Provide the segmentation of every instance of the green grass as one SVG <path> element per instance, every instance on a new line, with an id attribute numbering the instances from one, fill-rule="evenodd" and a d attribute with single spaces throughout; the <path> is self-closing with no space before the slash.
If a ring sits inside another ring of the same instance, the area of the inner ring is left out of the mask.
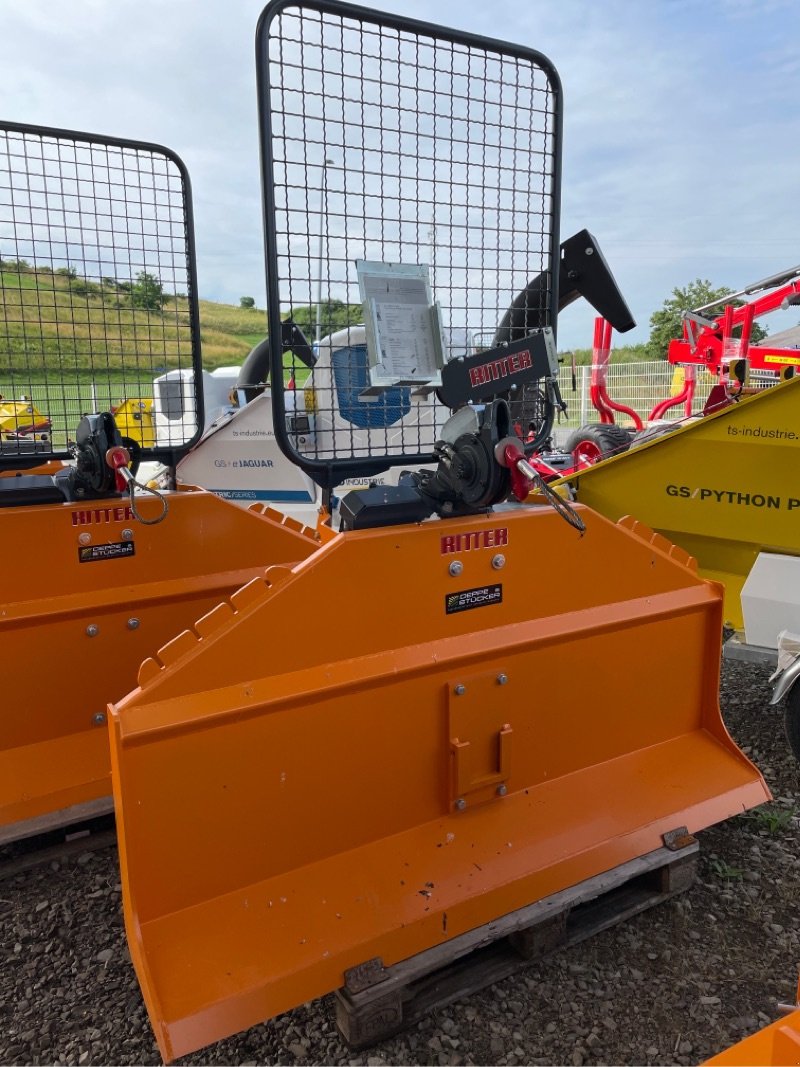
<path id="1" fill-rule="evenodd" d="M 771 836 L 777 836 L 791 827 L 795 813 L 794 809 L 778 808 L 765 805 L 751 811 L 746 817 L 759 829 Z"/>
<path id="2" fill-rule="evenodd" d="M 39 286 L 38 275 L 22 272 L 0 271 L 0 286 L 4 289 L 37 289 Z"/>
<path id="3" fill-rule="evenodd" d="M 744 871 L 737 867 L 730 865 L 724 860 L 718 857 L 712 857 L 710 863 L 710 867 L 714 874 L 725 881 L 737 881 L 742 880 Z"/>
<path id="4" fill-rule="evenodd" d="M 646 344 L 614 346 L 611 351 L 611 360 L 614 364 L 652 361 L 654 357 L 647 349 Z M 592 349 L 574 349 L 573 353 L 575 357 L 575 361 L 578 366 L 591 365 L 592 361 Z M 567 365 L 568 357 L 563 361 Z"/>
<path id="5" fill-rule="evenodd" d="M 97 365 L 103 366 L 106 377 L 122 376 L 124 367 L 128 373 L 134 355 L 143 377 L 151 378 L 167 369 L 189 365 L 191 349 L 188 300 L 173 296 L 159 313 L 132 307 L 130 294 L 116 286 L 104 285 L 32 268 L 0 271 L 0 370 L 24 376 L 26 380 L 45 379 L 47 368 L 59 363 L 71 380 L 84 376 L 98 377 Z M 245 309 L 202 299 L 199 303 L 202 364 L 207 370 L 243 362 L 252 347 L 266 335 L 266 312 L 258 309 Z"/>

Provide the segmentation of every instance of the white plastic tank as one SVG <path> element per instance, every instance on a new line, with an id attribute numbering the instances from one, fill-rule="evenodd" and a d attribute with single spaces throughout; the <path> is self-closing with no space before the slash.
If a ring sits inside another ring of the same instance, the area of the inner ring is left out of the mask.
<path id="1" fill-rule="evenodd" d="M 748 644 L 777 650 L 779 633 L 783 630 L 800 632 L 800 556 L 760 552 L 742 588 L 741 600 L 744 620 L 745 639 Z"/>

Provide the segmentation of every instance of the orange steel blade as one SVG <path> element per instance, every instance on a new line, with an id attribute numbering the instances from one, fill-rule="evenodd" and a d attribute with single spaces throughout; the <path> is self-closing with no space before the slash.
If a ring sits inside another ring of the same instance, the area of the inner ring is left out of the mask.
<path id="1" fill-rule="evenodd" d="M 164 1059 L 177 1057 L 341 986 L 344 970 L 378 956 L 389 965 L 663 845 L 662 834 L 684 825 L 692 832 L 769 799 L 764 781 L 726 733 L 718 708 L 721 589 L 698 579 L 689 556 L 634 522 L 614 525 L 582 507 L 588 530 L 582 539 L 548 508 L 525 508 L 474 518 L 337 535 L 294 568 L 275 568 L 204 618 L 142 666 L 139 688 L 112 709 L 112 773 L 118 820 L 125 915 L 131 953 Z M 333 623 L 313 633 L 308 626 L 323 604 Z M 448 572 L 454 558 L 464 565 L 458 578 Z"/>
<path id="2" fill-rule="evenodd" d="M 111 793 L 108 743 L 105 718 L 106 704 L 133 688 L 142 659 L 269 564 L 299 561 L 314 551 L 318 542 L 298 524 L 281 525 L 282 516 L 248 513 L 206 492 L 194 491 L 169 495 L 169 512 L 164 522 L 151 526 L 137 522 L 121 499 L 4 509 L 0 518 L 0 556 L 14 565 L 4 568 L 0 639 L 4 655 L 3 712 L 0 721 L 0 842 L 46 827 L 45 816 L 68 809 L 73 817 L 93 811 L 92 802 Z M 99 546 L 133 544 L 133 556 L 80 562 L 79 550 Z M 158 513 L 157 503 L 144 499 L 140 506 L 145 519 Z"/>
<path id="3" fill-rule="evenodd" d="M 765 1065 L 765 1067 L 793 1067 L 800 1064 L 800 1011 L 795 1011 L 706 1061 L 707 1065 L 718 1065 L 726 1067 L 748 1067 L 755 1064 Z"/>

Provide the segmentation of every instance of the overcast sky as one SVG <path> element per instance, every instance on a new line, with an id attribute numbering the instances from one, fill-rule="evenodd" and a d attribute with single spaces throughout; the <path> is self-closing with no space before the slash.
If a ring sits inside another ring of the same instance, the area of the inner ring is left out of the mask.
<path id="1" fill-rule="evenodd" d="M 640 326 L 628 339 L 646 341 L 649 317 L 673 288 L 700 276 L 735 288 L 800 262 L 800 110 L 800 0 L 471 0 L 439 0 L 435 7 L 420 0 L 373 0 L 375 6 L 533 47 L 549 56 L 560 72 L 565 94 L 562 238 L 585 226 L 596 235 Z M 263 3 L 247 0 L 0 0 L 1 118 L 157 142 L 173 148 L 186 162 L 193 182 L 200 296 L 237 303 L 242 294 L 265 303 L 254 62 L 254 31 Z M 560 347 L 588 346 L 593 312 L 574 306 L 560 320 Z M 797 310 L 771 317 L 771 333 L 796 323 Z"/>

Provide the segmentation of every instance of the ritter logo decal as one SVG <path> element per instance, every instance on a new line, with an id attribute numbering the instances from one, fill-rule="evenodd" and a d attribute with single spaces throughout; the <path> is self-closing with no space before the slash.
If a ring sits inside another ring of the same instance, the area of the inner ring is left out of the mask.
<path id="1" fill-rule="evenodd" d="M 508 546 L 508 528 L 499 528 L 498 529 L 473 531 L 465 533 L 459 533 L 442 536 L 440 540 L 440 554 L 451 554 L 471 551 L 479 549 L 491 549 Z"/>
<path id="2" fill-rule="evenodd" d="M 532 359 L 531 352 L 526 349 L 519 352 L 488 361 L 469 369 L 470 384 L 473 388 L 482 387 L 500 379 L 511 376 L 532 366 Z"/>

